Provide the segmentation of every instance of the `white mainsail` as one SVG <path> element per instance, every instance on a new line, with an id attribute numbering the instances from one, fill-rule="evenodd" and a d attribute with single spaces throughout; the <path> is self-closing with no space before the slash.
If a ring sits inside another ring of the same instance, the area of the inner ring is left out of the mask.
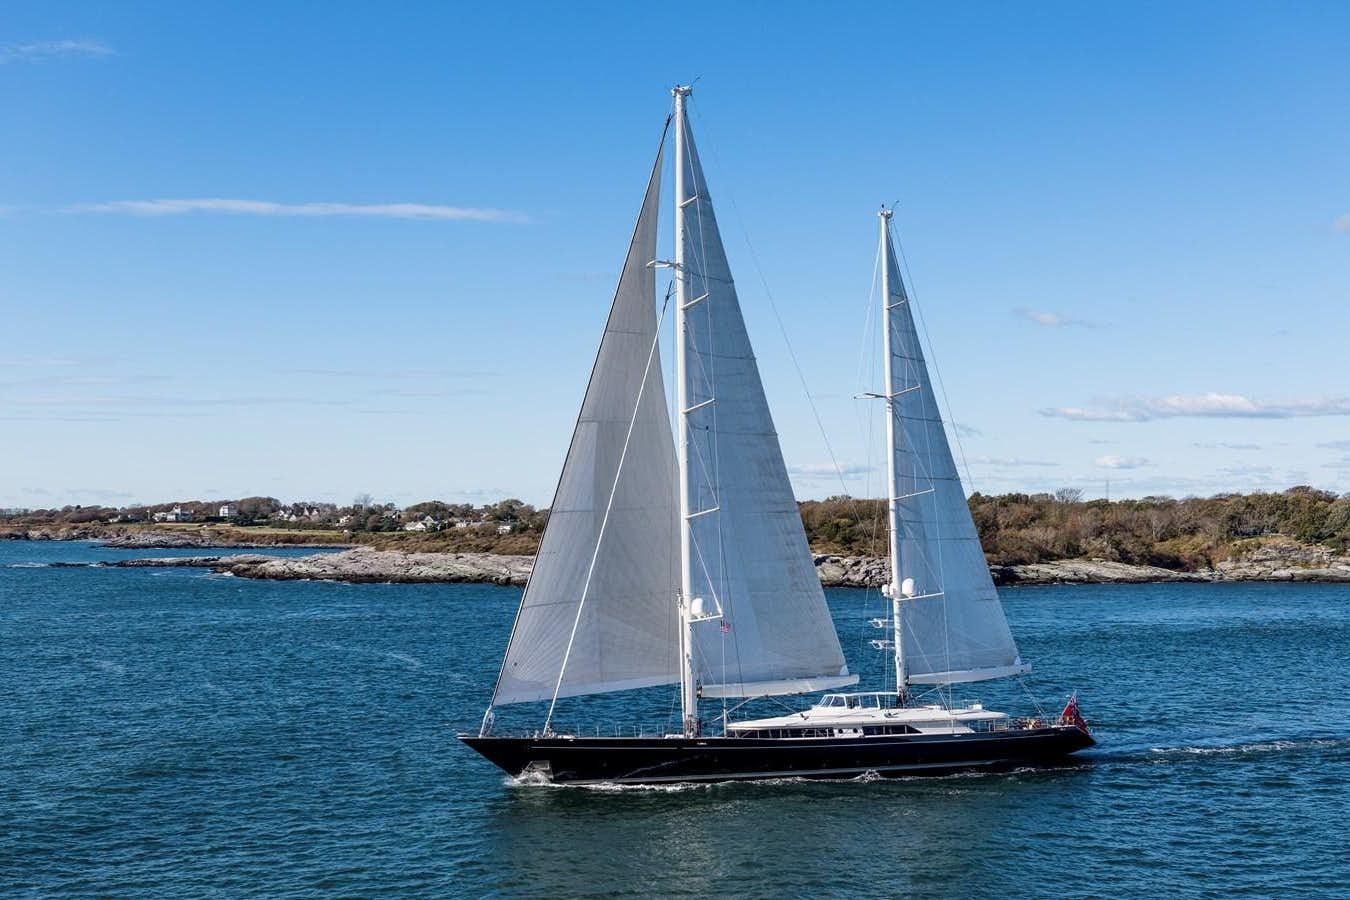
<path id="1" fill-rule="evenodd" d="M 808 546 L 718 230 L 702 168 L 684 115 L 675 118 L 684 147 L 679 202 L 685 227 L 677 235 L 686 321 L 684 369 L 688 444 L 687 449 L 691 584 L 695 616 L 701 607 L 707 619 L 693 626 L 693 670 L 702 696 L 756 696 L 814 691 L 857 683 L 848 671 Z"/>
<path id="2" fill-rule="evenodd" d="M 658 153 L 531 577 L 525 591 L 492 702 L 504 704 L 636 688 L 678 682 L 676 479 L 674 450 L 656 335 L 654 259 L 662 156 Z"/>
<path id="3" fill-rule="evenodd" d="M 895 542 L 899 563 L 891 588 L 900 595 L 903 669 L 909 683 L 945 684 L 1001 678 L 1031 670 L 1022 662 L 993 584 L 947 438 L 907 297 L 891 245 L 888 214 L 883 214 L 882 251 L 889 294 L 885 297 L 890 358 L 889 408 L 894 429 L 892 502 L 896 507 Z"/>

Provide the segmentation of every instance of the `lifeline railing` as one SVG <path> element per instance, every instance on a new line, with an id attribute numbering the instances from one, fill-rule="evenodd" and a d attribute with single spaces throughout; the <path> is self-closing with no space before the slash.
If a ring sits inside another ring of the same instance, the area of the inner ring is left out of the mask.
<path id="1" fill-rule="evenodd" d="M 655 726 L 647 724 L 628 725 L 612 723 L 608 725 L 576 726 L 566 730 L 523 730 L 499 733 L 495 736 L 535 738 L 660 738 L 681 736 L 666 725 Z M 1062 715 L 969 720 L 934 718 L 944 724 L 965 727 L 977 732 L 1003 732 L 1039 729 L 1072 723 Z M 758 737 L 830 737 L 836 728 L 858 728 L 875 723 L 858 723 L 845 725 L 827 725 L 772 729 L 756 729 Z M 811 735 L 797 734 L 805 729 L 818 733 Z"/>

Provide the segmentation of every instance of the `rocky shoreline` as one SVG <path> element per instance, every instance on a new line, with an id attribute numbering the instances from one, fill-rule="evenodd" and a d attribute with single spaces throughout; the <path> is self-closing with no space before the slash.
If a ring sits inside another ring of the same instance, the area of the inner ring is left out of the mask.
<path id="1" fill-rule="evenodd" d="M 339 581 L 353 583 L 483 583 L 520 586 L 528 579 L 532 564 L 531 557 L 472 553 L 405 552 L 357 547 L 334 553 L 282 557 L 264 554 L 213 555 L 130 559 L 90 565 L 123 568 L 152 567 L 203 567 L 222 574 L 254 579 Z M 1097 584 L 1242 581 L 1350 583 L 1350 555 L 1336 555 L 1323 547 L 1276 541 L 1202 571 L 1188 572 L 1102 560 L 1075 559 L 1016 566 L 990 567 L 996 585 Z M 883 559 L 818 555 L 814 559 L 822 584 L 828 587 L 878 587 L 888 580 L 888 562 Z"/>
<path id="2" fill-rule="evenodd" d="M 315 541 L 305 534 L 290 535 L 285 532 L 241 539 L 233 530 L 203 527 L 186 530 L 123 529 L 112 526 L 93 524 L 87 525 L 26 526 L 0 528 L 0 540 L 37 541 L 97 541 L 101 546 L 119 549 L 214 549 L 218 548 L 269 549 L 296 547 L 319 549 L 344 549 L 354 546 L 351 542 L 331 541 Z"/>
<path id="3" fill-rule="evenodd" d="M 354 548 L 342 552 L 286 557 L 263 554 L 242 554 L 139 558 L 93 563 L 53 564 L 59 566 L 89 566 L 103 568 L 207 568 L 216 573 L 255 579 L 285 581 L 310 580 L 355 583 L 488 583 L 500 585 L 524 585 L 532 565 L 531 557 L 467 553 L 412 553 Z"/>

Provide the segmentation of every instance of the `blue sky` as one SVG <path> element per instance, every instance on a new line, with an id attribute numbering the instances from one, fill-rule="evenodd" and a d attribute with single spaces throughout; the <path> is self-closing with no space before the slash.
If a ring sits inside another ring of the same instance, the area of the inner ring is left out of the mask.
<path id="1" fill-rule="evenodd" d="M 663 6 L 279 4 L 43 4 L 8 4 L 0 35 L 0 316 L 0 506 L 272 495 L 348 502 L 359 491 L 403 503 L 425 498 L 549 501 L 674 83 L 699 77 L 692 117 L 786 455 L 801 497 L 841 490 L 767 298 L 767 283 L 851 491 L 877 494 L 879 452 L 858 407 L 859 375 L 879 202 L 900 201 L 896 220 L 976 489 L 988 492 L 1079 486 L 1090 495 L 1201 494 L 1308 483 L 1350 491 L 1350 6 L 1341 3 L 1084 5 L 682 4 L 675 32 Z"/>

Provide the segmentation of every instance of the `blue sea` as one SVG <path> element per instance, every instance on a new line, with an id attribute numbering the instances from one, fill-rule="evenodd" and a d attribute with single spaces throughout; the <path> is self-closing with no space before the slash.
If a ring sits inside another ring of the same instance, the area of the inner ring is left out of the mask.
<path id="1" fill-rule="evenodd" d="M 1002 591 L 1011 625 L 1035 671 L 1024 685 L 974 685 L 959 696 L 1019 711 L 1057 709 L 1075 689 L 1101 743 L 1077 763 L 1054 769 L 938 778 L 603 789 L 514 785 L 455 740 L 455 732 L 477 730 L 520 592 L 502 587 L 258 582 L 181 569 L 51 568 L 48 564 L 132 555 L 80 543 L 0 542 L 0 895 L 451 896 L 1112 896 L 1348 895 L 1350 874 L 1350 587 L 1310 585 L 1170 585 L 1015 588 Z M 839 590 L 828 595 L 852 665 L 879 684 L 884 663 L 865 643 L 880 605 L 871 592 Z M 561 723 L 661 723 L 671 717 L 671 691 L 566 705 Z M 517 708 L 502 713 L 536 725 L 543 711 Z"/>

